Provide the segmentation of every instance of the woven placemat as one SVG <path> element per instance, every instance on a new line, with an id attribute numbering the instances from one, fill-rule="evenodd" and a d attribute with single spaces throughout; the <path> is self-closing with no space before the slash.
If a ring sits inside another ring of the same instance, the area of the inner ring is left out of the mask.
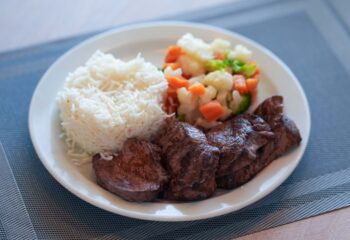
<path id="1" fill-rule="evenodd" d="M 143 221 L 112 214 L 92 206 L 73 195 L 56 182 L 45 169 L 38 158 L 31 143 L 27 127 L 28 109 L 31 97 L 36 85 L 47 68 L 63 53 L 92 34 L 71 38 L 24 49 L 0 54 L 0 239 L 179 239 L 229 239 L 246 234 L 284 224 L 350 205 L 350 129 L 349 125 L 350 113 L 349 109 L 350 69 L 349 20 L 347 12 L 350 8 L 350 2 L 345 0 L 329 1 L 316 0 L 304 1 L 293 0 L 279 1 L 271 0 L 263 1 L 249 0 L 170 18 L 177 20 L 187 20 L 216 25 L 242 34 L 264 45 L 286 62 L 299 79 L 307 95 L 310 104 L 312 117 L 312 128 L 310 140 L 302 161 L 290 178 L 271 194 L 255 204 L 238 212 L 207 220 L 173 223 Z"/>

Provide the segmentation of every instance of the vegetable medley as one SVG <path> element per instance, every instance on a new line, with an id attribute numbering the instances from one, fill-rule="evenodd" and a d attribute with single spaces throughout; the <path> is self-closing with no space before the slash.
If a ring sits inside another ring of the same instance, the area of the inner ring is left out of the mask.
<path id="1" fill-rule="evenodd" d="M 230 42 L 222 39 L 216 39 L 209 44 L 198 38 L 193 37 L 191 34 L 187 33 L 178 40 L 176 45 L 170 46 L 167 51 L 163 68 L 164 73 L 168 83 L 167 97 L 165 106 L 167 113 L 175 113 L 179 120 L 188 122 L 194 125 L 209 128 L 218 124 L 232 115 L 245 112 L 250 106 L 257 93 L 257 87 L 259 82 L 260 72 L 256 63 L 251 60 L 252 51 L 241 45 L 237 45 L 232 49 Z"/>

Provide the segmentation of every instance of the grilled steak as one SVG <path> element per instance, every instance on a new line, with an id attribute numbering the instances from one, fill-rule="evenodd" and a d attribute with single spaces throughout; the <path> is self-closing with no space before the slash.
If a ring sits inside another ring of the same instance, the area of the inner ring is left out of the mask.
<path id="1" fill-rule="evenodd" d="M 261 103 L 253 114 L 244 114 L 236 116 L 211 129 L 205 134 L 200 130 L 187 123 L 177 121 L 174 116 L 167 118 L 164 126 L 154 140 L 155 144 L 147 141 L 132 139 L 126 141 L 121 152 L 117 155 L 105 156 L 97 153 L 93 158 L 93 164 L 98 184 L 110 191 L 129 201 L 152 201 L 159 197 L 174 200 L 192 201 L 208 198 L 214 193 L 217 187 L 231 189 L 239 186 L 249 181 L 264 168 L 273 161 L 294 147 L 300 144 L 301 138 L 299 131 L 295 123 L 283 114 L 283 96 L 274 96 Z"/>
<path id="2" fill-rule="evenodd" d="M 189 124 L 178 121 L 173 117 L 167 119 L 164 128 L 156 140 L 156 143 L 162 148 L 164 164 L 170 176 L 170 180 L 165 197 L 174 200 L 182 200 L 186 201 L 203 199 L 211 196 L 216 189 L 215 174 L 218 162 L 219 154 L 219 149 L 208 144 L 205 134 L 201 131 Z"/>
<path id="3" fill-rule="evenodd" d="M 285 116 L 283 114 L 283 98 L 280 96 L 275 96 L 265 100 L 255 111 L 254 114 L 258 115 L 264 119 L 271 127 L 271 131 L 274 133 L 274 137 L 270 139 L 255 152 L 256 153 L 255 158 L 245 158 L 233 156 L 232 162 L 237 161 L 246 163 L 241 165 L 229 174 L 223 175 L 218 175 L 216 180 L 219 187 L 226 188 L 228 189 L 237 187 L 247 182 L 273 161 L 300 143 L 301 139 L 299 131 L 294 122 Z M 224 161 L 220 157 L 219 166 L 219 170 L 222 162 L 228 162 L 230 161 L 227 157 Z M 240 128 L 246 127 L 237 123 L 233 128 L 237 127 Z M 234 120 L 241 117 L 243 116 L 237 116 Z M 210 139 L 209 135 L 207 139 Z"/>
<path id="4" fill-rule="evenodd" d="M 241 177 L 240 175 L 234 174 L 243 169 L 251 167 L 252 163 L 257 162 L 261 154 L 264 150 L 264 147 L 274 139 L 274 135 L 271 130 L 269 125 L 264 120 L 258 116 L 250 114 L 242 114 L 244 115 L 239 115 L 232 119 L 228 120 L 223 124 L 213 128 L 206 135 L 210 144 L 217 146 L 220 150 L 220 156 L 218 169 L 216 174 L 218 187 L 230 189 L 242 184 L 242 181 L 238 181 Z M 253 176 L 245 177 L 249 180 Z M 256 169 L 260 169 L 258 166 Z"/>
<path id="5" fill-rule="evenodd" d="M 274 96 L 267 99 L 262 103 L 257 108 L 254 113 L 260 116 L 267 121 L 276 136 L 275 141 L 270 145 L 271 151 L 262 158 L 267 158 L 267 162 L 271 162 L 285 153 L 292 148 L 300 144 L 301 140 L 302 140 L 298 129 L 295 123 L 290 119 L 283 114 L 283 96 Z"/>
<path id="6" fill-rule="evenodd" d="M 96 154 L 93 158 L 93 168 L 95 172 L 98 184 L 109 191 L 114 193 L 128 201 L 151 201 L 155 199 L 163 189 L 168 180 L 167 173 L 160 164 L 161 158 L 161 151 L 159 147 L 149 142 L 135 139 L 128 139 L 124 144 L 122 151 L 116 156 L 111 156 L 113 160 L 105 160 L 100 154 Z"/>

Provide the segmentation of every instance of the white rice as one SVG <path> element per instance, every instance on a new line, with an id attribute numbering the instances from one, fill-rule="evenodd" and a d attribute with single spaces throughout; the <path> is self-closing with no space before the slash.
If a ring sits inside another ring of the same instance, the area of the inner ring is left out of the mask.
<path id="1" fill-rule="evenodd" d="M 136 137 L 144 139 L 148 139 L 160 128 L 167 114 L 162 110 L 163 96 L 168 86 L 163 74 L 156 67 L 139 56 L 127 63 L 114 58 L 111 54 L 105 54 L 98 51 L 83 65 L 67 76 L 63 91 L 59 92 L 57 98 L 61 113 L 62 127 L 64 131 L 64 138 L 68 148 L 68 153 L 75 163 L 80 164 L 90 161 L 92 154 L 119 151 L 126 140 L 131 137 Z"/>

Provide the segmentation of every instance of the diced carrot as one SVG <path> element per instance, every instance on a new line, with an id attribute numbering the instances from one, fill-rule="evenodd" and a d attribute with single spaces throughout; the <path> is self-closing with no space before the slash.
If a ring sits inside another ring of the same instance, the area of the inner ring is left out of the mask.
<path id="1" fill-rule="evenodd" d="M 183 87 L 188 88 L 190 86 L 190 82 L 186 79 L 181 77 L 173 76 L 167 76 L 166 78 L 170 87 L 175 89 Z"/>
<path id="2" fill-rule="evenodd" d="M 254 78 L 249 78 L 246 80 L 246 84 L 249 91 L 253 91 L 257 88 L 258 84 L 258 79 Z"/>
<path id="3" fill-rule="evenodd" d="M 178 63 L 164 63 L 163 68 L 163 69 L 167 69 L 165 68 L 170 67 L 174 70 L 179 69 L 177 68 L 181 68 L 181 65 Z"/>
<path id="4" fill-rule="evenodd" d="M 173 45 L 168 48 L 167 53 L 165 59 L 165 63 L 173 63 L 177 61 L 177 60 L 183 52 L 182 48 L 178 46 L 174 45 Z"/>
<path id="5" fill-rule="evenodd" d="M 245 79 L 243 75 L 238 75 L 238 74 L 233 76 L 234 88 L 236 90 L 241 94 L 244 94 L 249 92 Z"/>
<path id="6" fill-rule="evenodd" d="M 188 88 L 188 89 L 193 95 L 197 96 L 201 96 L 205 94 L 206 93 L 206 89 L 203 84 L 199 83 L 195 83 Z"/>
<path id="7" fill-rule="evenodd" d="M 214 59 L 220 60 L 224 60 L 225 56 L 225 54 L 221 52 L 215 52 L 214 55 Z"/>
<path id="8" fill-rule="evenodd" d="M 224 108 L 218 101 L 214 100 L 214 101 L 209 102 L 201 106 L 200 107 L 199 109 L 205 119 L 210 122 L 214 121 L 221 117 L 224 113 L 225 109 Z"/>

